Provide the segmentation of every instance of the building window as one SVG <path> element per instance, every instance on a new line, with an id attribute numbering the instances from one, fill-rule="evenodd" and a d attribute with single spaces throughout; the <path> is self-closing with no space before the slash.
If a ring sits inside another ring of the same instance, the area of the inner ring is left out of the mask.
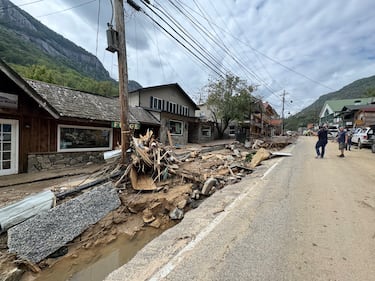
<path id="1" fill-rule="evenodd" d="M 58 151 L 64 152 L 65 151 L 97 151 L 108 150 L 112 148 L 112 129 L 110 128 L 88 127 L 78 126 L 58 125 Z"/>
<path id="2" fill-rule="evenodd" d="M 235 135 L 236 131 L 235 127 L 236 126 L 232 125 L 230 126 L 229 127 L 229 135 Z"/>
<path id="3" fill-rule="evenodd" d="M 158 110 L 162 110 L 162 106 L 164 101 L 161 99 L 155 97 L 151 97 L 151 108 L 154 109 Z"/>
<path id="4" fill-rule="evenodd" d="M 187 106 L 183 106 L 183 114 L 184 116 L 188 116 L 188 107 Z"/>
<path id="5" fill-rule="evenodd" d="M 182 135 L 183 131 L 183 122 L 179 121 L 170 120 L 169 123 L 169 125 L 170 133 L 176 135 Z"/>
<path id="6" fill-rule="evenodd" d="M 175 113 L 176 108 L 176 104 L 172 102 L 169 102 L 169 112 L 171 113 Z"/>
<path id="7" fill-rule="evenodd" d="M 206 126 L 204 126 L 203 128 L 202 126 L 201 132 L 202 136 L 209 137 L 211 137 L 211 128 Z"/>

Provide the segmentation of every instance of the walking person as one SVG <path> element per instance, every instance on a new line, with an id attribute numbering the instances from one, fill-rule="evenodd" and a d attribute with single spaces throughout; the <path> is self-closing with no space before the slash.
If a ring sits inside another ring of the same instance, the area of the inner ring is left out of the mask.
<path id="1" fill-rule="evenodd" d="M 317 134 L 318 136 L 318 140 L 315 146 L 316 152 L 317 154 L 316 158 L 324 158 L 325 150 L 325 148 L 328 142 L 328 132 L 327 127 L 325 124 L 324 126 L 320 126 Z"/>
<path id="2" fill-rule="evenodd" d="M 341 153 L 338 157 L 345 157 L 344 155 L 344 151 L 347 145 L 348 139 L 348 137 L 345 131 L 344 132 L 344 127 L 341 126 L 339 129 L 337 140 L 339 145 L 339 149 Z"/>
<path id="3" fill-rule="evenodd" d="M 351 143 L 352 131 L 349 129 L 348 128 L 347 135 L 347 143 L 346 150 L 350 150 L 349 151 L 351 150 L 352 141 Z"/>

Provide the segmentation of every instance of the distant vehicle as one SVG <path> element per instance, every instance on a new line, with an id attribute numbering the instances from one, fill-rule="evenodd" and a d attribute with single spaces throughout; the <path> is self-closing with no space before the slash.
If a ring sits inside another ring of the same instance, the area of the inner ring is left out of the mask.
<path id="1" fill-rule="evenodd" d="M 373 128 L 369 127 L 364 127 L 366 128 L 357 128 L 354 132 L 351 139 L 352 144 L 354 144 L 358 146 L 358 148 L 362 148 L 362 147 L 371 145 L 371 141 L 370 140 L 373 135 L 374 135 L 374 131 Z"/>
<path id="2" fill-rule="evenodd" d="M 371 146 L 371 149 L 372 153 L 375 153 L 375 134 L 373 134 L 370 139 L 369 142 Z M 374 133 L 375 131 L 375 125 L 371 125 L 370 127 L 373 131 Z"/>
<path id="3" fill-rule="evenodd" d="M 375 153 L 375 135 L 372 135 L 371 140 L 370 138 L 371 149 L 372 153 Z"/>
<path id="4" fill-rule="evenodd" d="M 339 129 L 338 131 L 338 128 L 335 126 L 329 126 L 328 129 L 328 138 L 333 139 L 335 139 L 337 137 Z"/>

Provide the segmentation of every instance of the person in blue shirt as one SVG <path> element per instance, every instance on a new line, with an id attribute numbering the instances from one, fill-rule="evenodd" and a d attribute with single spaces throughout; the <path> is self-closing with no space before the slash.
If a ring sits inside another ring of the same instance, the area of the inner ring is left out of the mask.
<path id="1" fill-rule="evenodd" d="M 318 136 L 318 140 L 315 146 L 316 151 L 317 155 L 316 158 L 324 158 L 325 150 L 325 148 L 328 142 L 328 131 L 326 126 L 324 125 L 325 126 L 320 126 L 317 134 Z"/>
<path id="2" fill-rule="evenodd" d="M 341 152 L 341 154 L 337 156 L 340 157 L 345 157 L 344 154 L 344 149 L 346 148 L 348 140 L 348 137 L 345 131 L 344 132 L 344 127 L 340 126 L 338 134 L 337 139 L 339 145 L 339 149 Z"/>

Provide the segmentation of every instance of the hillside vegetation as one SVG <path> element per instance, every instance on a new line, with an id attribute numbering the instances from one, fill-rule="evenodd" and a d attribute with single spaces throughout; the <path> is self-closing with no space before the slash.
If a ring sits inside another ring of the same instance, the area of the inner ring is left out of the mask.
<path id="1" fill-rule="evenodd" d="M 112 96 L 118 95 L 118 83 L 110 77 L 108 72 L 96 57 L 50 29 L 42 24 L 27 13 L 7 0 L 0 0 L 0 58 L 12 67 L 23 77 L 47 82 L 69 87 L 80 90 Z M 134 81 L 129 81 L 129 91 L 141 88 L 141 85 Z"/>
<path id="2" fill-rule="evenodd" d="M 288 130 L 297 130 L 298 127 L 305 127 L 307 124 L 312 123 L 317 124 L 319 119 L 319 115 L 322 108 L 324 104 L 327 100 L 349 99 L 367 97 L 375 97 L 375 76 L 371 76 L 371 77 L 360 79 L 353 82 L 349 84 L 341 89 L 337 91 L 326 94 L 321 96 L 313 103 L 309 106 L 304 109 L 300 112 L 286 119 L 285 124 L 285 128 Z"/>

